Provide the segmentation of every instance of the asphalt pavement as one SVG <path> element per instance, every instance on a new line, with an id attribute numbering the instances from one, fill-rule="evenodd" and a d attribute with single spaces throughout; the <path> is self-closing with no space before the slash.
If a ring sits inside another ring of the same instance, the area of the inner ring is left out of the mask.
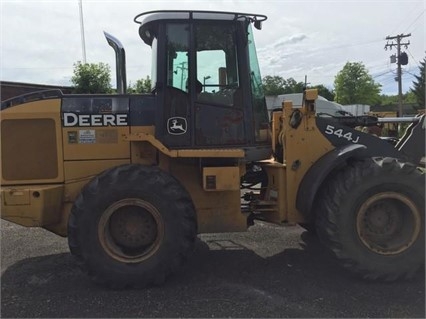
<path id="1" fill-rule="evenodd" d="M 245 233 L 213 234 L 200 235 L 194 253 L 181 271 L 173 276 L 162 286 L 143 289 L 111 290 L 96 286 L 80 270 L 68 250 L 67 240 L 41 229 L 21 227 L 2 220 L 1 225 L 1 318 L 159 318 L 170 317 L 197 318 L 237 317 L 252 318 L 282 317 L 301 318 L 342 318 L 346 317 L 369 318 L 425 318 L 425 273 L 419 273 L 413 280 L 388 283 L 364 281 L 354 277 L 340 267 L 318 242 L 317 238 L 297 226 L 278 227 L 259 222 Z"/>

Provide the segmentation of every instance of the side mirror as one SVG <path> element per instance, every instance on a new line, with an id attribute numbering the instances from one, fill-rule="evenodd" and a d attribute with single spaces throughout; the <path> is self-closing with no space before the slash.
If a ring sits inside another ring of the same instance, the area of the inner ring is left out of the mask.
<path id="1" fill-rule="evenodd" d="M 255 21 L 254 22 L 254 27 L 259 30 L 263 29 L 262 28 L 262 21 L 257 20 Z"/>

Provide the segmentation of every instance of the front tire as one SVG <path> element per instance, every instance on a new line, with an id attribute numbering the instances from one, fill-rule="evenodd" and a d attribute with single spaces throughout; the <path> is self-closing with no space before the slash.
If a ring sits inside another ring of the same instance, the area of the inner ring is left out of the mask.
<path id="1" fill-rule="evenodd" d="M 339 172 L 329 181 L 320 197 L 320 207 L 316 214 L 318 235 L 326 246 L 331 249 L 344 266 L 355 274 L 368 279 L 379 279 L 390 281 L 402 277 L 412 277 L 417 270 L 424 264 L 425 246 L 424 216 L 425 210 L 425 183 L 424 174 L 413 165 L 390 158 L 378 158 L 358 161 Z"/>
<path id="2" fill-rule="evenodd" d="M 162 283 L 167 276 L 176 271 L 192 250 L 197 233 L 195 210 L 189 195 L 176 179 L 157 168 L 137 165 L 123 165 L 105 171 L 86 185 L 75 202 L 70 215 L 68 227 L 68 239 L 70 251 L 95 282 L 114 288 L 139 287 Z"/>

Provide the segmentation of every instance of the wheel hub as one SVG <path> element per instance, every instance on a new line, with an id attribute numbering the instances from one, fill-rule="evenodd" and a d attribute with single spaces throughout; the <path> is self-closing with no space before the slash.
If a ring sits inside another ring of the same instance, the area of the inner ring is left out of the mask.
<path id="1" fill-rule="evenodd" d="M 131 206 L 130 207 L 122 208 L 114 213 L 111 217 L 110 223 L 111 233 L 112 236 L 117 243 L 125 247 L 134 248 L 139 246 L 148 245 L 154 241 L 157 233 L 155 221 L 149 213 L 139 207 Z"/>
<path id="2" fill-rule="evenodd" d="M 385 192 L 373 195 L 361 205 L 357 215 L 357 232 L 362 243 L 375 253 L 386 255 L 398 254 L 412 246 L 420 234 L 421 214 L 419 210 L 411 199 L 401 193 L 391 192 Z"/>
<path id="3" fill-rule="evenodd" d="M 379 203 L 372 204 L 367 210 L 365 214 L 364 222 L 369 231 L 378 235 L 391 234 L 395 231 L 399 223 L 399 217 L 398 213 L 395 209 L 395 207 L 390 205 L 386 202 L 377 202 Z"/>
<path id="4" fill-rule="evenodd" d="M 164 223 L 160 212 L 150 203 L 140 199 L 134 198 L 127 198 L 114 203 L 106 209 L 99 222 L 98 227 L 98 234 L 100 242 L 105 252 L 113 258 L 119 261 L 127 263 L 138 263 L 148 258 L 154 254 L 160 246 L 164 236 Z"/>

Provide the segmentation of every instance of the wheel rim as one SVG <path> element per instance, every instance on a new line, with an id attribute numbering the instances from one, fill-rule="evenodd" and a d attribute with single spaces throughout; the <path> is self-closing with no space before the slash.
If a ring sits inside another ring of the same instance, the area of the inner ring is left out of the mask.
<path id="1" fill-rule="evenodd" d="M 131 198 L 129 199 L 124 199 L 114 203 L 106 209 L 99 221 L 98 228 L 99 240 L 105 252 L 113 258 L 121 262 L 130 263 L 137 263 L 147 259 L 157 251 L 164 237 L 164 224 L 160 213 L 153 205 L 143 200 Z"/>
<path id="2" fill-rule="evenodd" d="M 357 217 L 357 232 L 359 237 L 363 244 L 376 253 L 384 255 L 393 255 L 398 254 L 410 248 L 416 241 L 420 233 L 421 223 L 421 215 L 419 210 L 413 201 L 408 197 L 400 193 L 390 192 L 377 193 L 371 197 L 360 207 Z"/>

